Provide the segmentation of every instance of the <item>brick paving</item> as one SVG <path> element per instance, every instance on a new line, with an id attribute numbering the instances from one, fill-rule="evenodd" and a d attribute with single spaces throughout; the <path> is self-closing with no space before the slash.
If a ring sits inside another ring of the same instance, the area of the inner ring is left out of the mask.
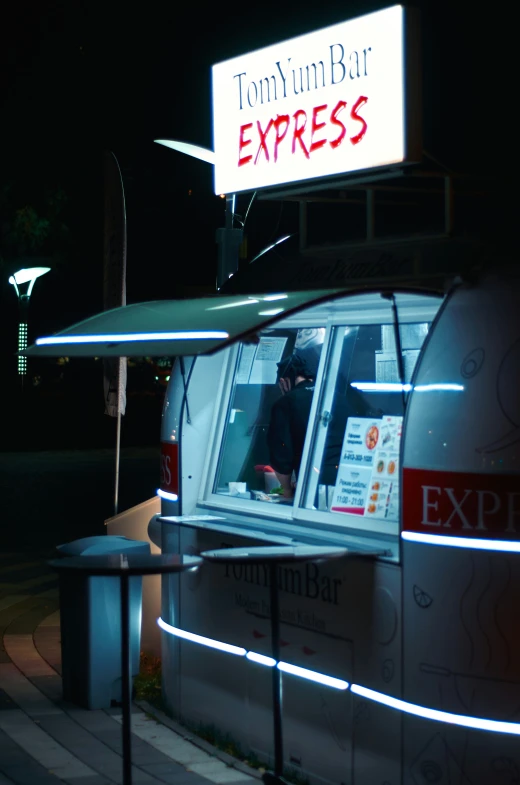
<path id="1" fill-rule="evenodd" d="M 0 554 L 0 785 L 109 785 L 122 782 L 121 709 L 87 710 L 65 701 L 62 696 L 59 603 L 57 576 L 48 567 L 43 556 L 24 552 Z M 132 705 L 132 776 L 134 785 L 152 785 L 161 783 L 171 785 L 257 785 L 259 773 L 195 737 L 179 725 L 144 703 Z"/>

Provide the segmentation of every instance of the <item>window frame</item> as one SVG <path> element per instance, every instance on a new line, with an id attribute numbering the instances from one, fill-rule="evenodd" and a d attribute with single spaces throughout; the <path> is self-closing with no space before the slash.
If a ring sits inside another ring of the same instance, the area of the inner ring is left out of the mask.
<path id="1" fill-rule="evenodd" d="M 325 373 L 332 353 L 341 351 L 344 336 L 339 328 L 375 325 L 394 324 L 391 300 L 382 297 L 378 307 L 348 309 L 347 301 L 343 313 L 335 313 L 320 321 L 319 315 L 313 314 L 313 308 L 282 319 L 272 327 L 284 329 L 288 328 L 325 327 L 325 333 L 305 440 L 301 463 L 301 480 L 298 484 L 292 505 L 271 504 L 257 500 L 226 496 L 213 492 L 220 460 L 220 456 L 238 367 L 241 343 L 236 343 L 225 350 L 227 355 L 223 363 L 216 400 L 220 407 L 209 434 L 207 453 L 196 506 L 222 511 L 226 514 L 265 519 L 273 529 L 280 523 L 281 535 L 287 534 L 287 525 L 322 535 L 350 535 L 366 540 L 385 538 L 396 541 L 400 532 L 401 509 L 398 522 L 391 522 L 345 513 L 335 513 L 331 511 L 305 508 L 303 504 L 308 495 L 309 476 L 312 471 L 310 462 L 316 453 L 316 436 L 323 414 L 327 409 L 323 402 L 334 398 L 338 370 L 325 378 Z M 400 325 L 427 321 L 431 328 L 444 298 L 433 292 L 415 292 L 414 296 L 427 298 L 431 302 L 409 303 L 399 314 L 399 299 L 409 297 L 411 292 L 395 292 Z M 365 293 L 356 293 L 355 298 Z"/>

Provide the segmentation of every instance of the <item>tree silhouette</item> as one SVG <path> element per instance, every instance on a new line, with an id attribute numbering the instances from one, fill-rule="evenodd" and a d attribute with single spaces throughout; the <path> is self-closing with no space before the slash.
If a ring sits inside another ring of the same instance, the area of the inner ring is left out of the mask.
<path id="1" fill-rule="evenodd" d="M 21 266 L 29 266 L 45 258 L 48 267 L 57 268 L 67 261 L 69 246 L 69 229 L 66 222 L 67 194 L 60 185 L 50 188 L 42 187 L 40 192 L 23 192 L 11 181 L 0 186 L 0 270 L 2 275 L 9 274 Z"/>

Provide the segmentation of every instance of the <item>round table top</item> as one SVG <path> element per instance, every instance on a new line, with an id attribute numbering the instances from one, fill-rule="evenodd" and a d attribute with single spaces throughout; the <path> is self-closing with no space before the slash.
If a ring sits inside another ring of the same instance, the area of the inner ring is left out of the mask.
<path id="1" fill-rule="evenodd" d="M 210 562 L 233 563 L 255 563 L 312 561 L 336 558 L 352 554 L 347 548 L 328 546 L 298 545 L 294 546 L 288 545 L 277 545 L 275 546 L 261 546 L 239 547 L 205 551 L 201 553 L 202 558 Z"/>
<path id="2" fill-rule="evenodd" d="M 120 554 L 92 555 L 66 557 L 49 561 L 49 565 L 58 572 L 83 572 L 88 575 L 109 576 L 132 575 L 144 575 L 181 572 L 197 569 L 202 563 L 202 559 L 196 556 L 173 554 L 129 554 Z"/>

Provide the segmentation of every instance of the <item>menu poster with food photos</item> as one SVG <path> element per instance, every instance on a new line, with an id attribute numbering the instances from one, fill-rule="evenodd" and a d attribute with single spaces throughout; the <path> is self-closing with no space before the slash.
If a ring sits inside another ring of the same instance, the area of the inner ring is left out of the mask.
<path id="1" fill-rule="evenodd" d="M 348 418 L 331 511 L 361 515 L 391 521 L 397 521 L 399 512 L 399 453 L 402 430 L 402 417 L 385 416 L 379 420 L 367 418 Z"/>
<path id="2" fill-rule="evenodd" d="M 340 461 L 340 464 L 347 463 L 367 467 L 371 467 L 373 464 L 375 450 L 380 440 L 381 419 L 352 417 L 347 420 Z"/>
<path id="3" fill-rule="evenodd" d="M 360 515 L 364 515 L 373 469 L 374 458 L 380 438 L 381 419 L 351 417 L 347 421 L 338 471 L 331 507 L 331 511 Z"/>

